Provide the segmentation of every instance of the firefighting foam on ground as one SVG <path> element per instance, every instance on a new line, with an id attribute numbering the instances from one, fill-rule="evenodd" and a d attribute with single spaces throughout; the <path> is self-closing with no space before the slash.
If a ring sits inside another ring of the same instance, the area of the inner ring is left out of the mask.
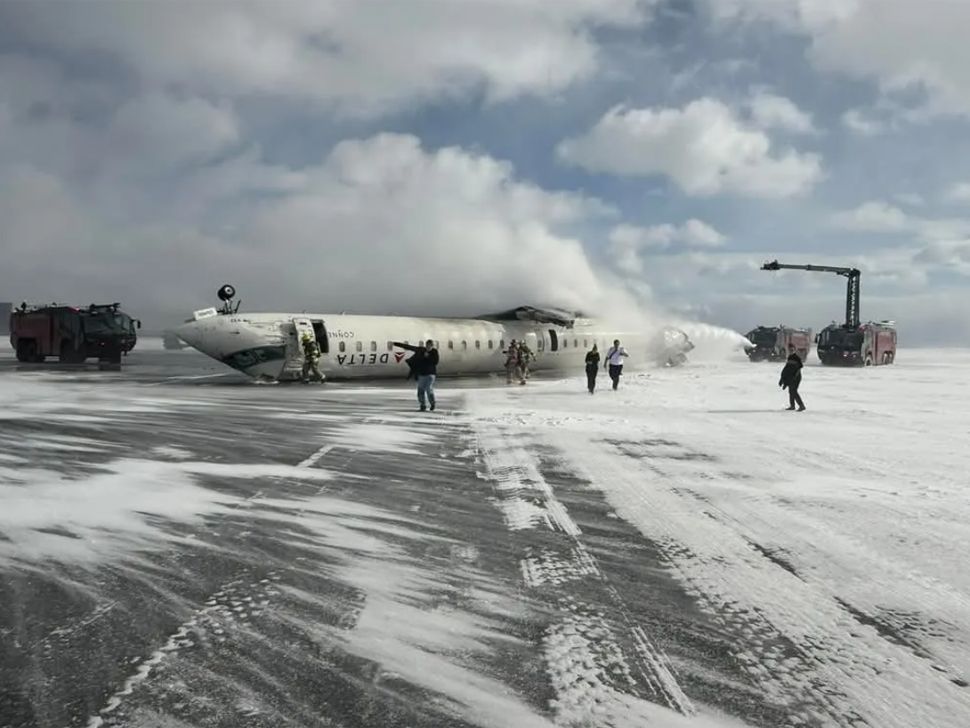
<path id="1" fill-rule="evenodd" d="M 960 550 L 970 521 L 961 475 L 970 465 L 963 442 L 970 420 L 959 406 L 968 352 L 902 350 L 894 367 L 851 369 L 805 364 L 801 389 L 808 411 L 786 413 L 776 364 L 749 362 L 741 350 L 671 368 L 654 363 L 624 372 L 614 392 L 604 369 L 593 397 L 581 370 L 568 376 L 535 374 L 526 386 L 506 385 L 504 376 L 441 380 L 436 411 L 417 415 L 413 384 L 262 385 L 192 350 L 163 350 L 160 340 L 142 339 L 119 372 L 17 363 L 11 349 L 0 355 L 0 594 L 5 607 L 0 616 L 0 714 L 10 726 L 761 726 L 961 727 L 970 711 L 970 587 Z"/>

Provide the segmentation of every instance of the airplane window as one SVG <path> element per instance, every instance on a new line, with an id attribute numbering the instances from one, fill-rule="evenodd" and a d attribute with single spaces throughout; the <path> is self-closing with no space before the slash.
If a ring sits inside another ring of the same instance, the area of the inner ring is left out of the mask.
<path id="1" fill-rule="evenodd" d="M 505 344 L 504 339 L 500 339 L 499 344 L 499 348 L 504 351 L 505 349 Z"/>
<path id="2" fill-rule="evenodd" d="M 453 350 L 454 348 L 454 342 L 450 340 L 448 342 L 448 348 L 449 350 Z"/>
<path id="3" fill-rule="evenodd" d="M 387 351 L 392 352 L 394 348 L 393 342 L 389 341 L 387 343 Z"/>
<path id="4" fill-rule="evenodd" d="M 487 343 L 488 350 L 489 349 L 493 349 L 493 342 L 490 338 Z"/>
<path id="5" fill-rule="evenodd" d="M 372 352 L 376 352 L 377 350 L 377 342 L 375 341 L 371 341 L 370 344 L 370 351 Z"/>
<path id="6" fill-rule="evenodd" d="M 359 341 L 356 342 L 356 347 L 355 347 L 357 352 L 362 352 L 363 350 L 363 342 Z"/>
<path id="7" fill-rule="evenodd" d="M 574 347 L 577 348 L 578 348 L 579 344 L 578 339 L 574 339 Z"/>
<path id="8" fill-rule="evenodd" d="M 346 351 L 346 342 L 340 340 L 339 345 L 339 351 L 342 353 Z"/>
<path id="9" fill-rule="evenodd" d="M 476 340 L 475 343 L 475 348 L 477 349 L 481 349 L 481 342 L 478 340 Z"/>
<path id="10" fill-rule="evenodd" d="M 568 348 L 568 340 L 564 338 L 563 337 L 562 344 L 563 348 Z"/>
<path id="11" fill-rule="evenodd" d="M 589 340 L 585 339 L 583 341 L 583 345 L 584 349 L 587 348 L 589 348 L 588 341 Z"/>
<path id="12" fill-rule="evenodd" d="M 462 346 L 462 350 L 467 350 L 468 346 L 467 345 L 467 341 L 463 341 L 461 342 Z"/>

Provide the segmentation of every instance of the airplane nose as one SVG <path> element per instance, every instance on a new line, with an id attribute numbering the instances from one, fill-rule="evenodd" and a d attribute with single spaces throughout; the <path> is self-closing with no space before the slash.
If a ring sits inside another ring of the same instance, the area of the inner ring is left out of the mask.
<path id="1" fill-rule="evenodd" d="M 191 321 L 179 326 L 176 330 L 176 334 L 187 344 L 201 351 L 202 335 L 200 323 L 196 321 Z"/>

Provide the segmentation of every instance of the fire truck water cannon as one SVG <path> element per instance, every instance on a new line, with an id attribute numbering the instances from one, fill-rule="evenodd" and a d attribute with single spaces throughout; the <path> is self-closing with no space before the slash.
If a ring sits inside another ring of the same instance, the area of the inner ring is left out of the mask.
<path id="1" fill-rule="evenodd" d="M 781 264 L 776 260 L 762 264 L 761 271 L 798 270 L 816 272 L 834 273 L 847 279 L 847 287 L 844 324 L 839 325 L 834 323 L 824 328 L 817 337 L 817 352 L 822 363 L 826 365 L 871 365 L 890 364 L 895 360 L 897 338 L 895 324 L 887 321 L 862 323 L 860 317 L 860 287 L 861 271 L 856 268 L 830 266 Z"/>

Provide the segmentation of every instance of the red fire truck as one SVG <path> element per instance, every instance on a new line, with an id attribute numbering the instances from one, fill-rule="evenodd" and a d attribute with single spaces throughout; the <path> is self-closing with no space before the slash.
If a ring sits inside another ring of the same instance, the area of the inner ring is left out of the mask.
<path id="1" fill-rule="evenodd" d="M 10 314 L 10 340 L 19 362 L 39 363 L 56 356 L 62 363 L 81 363 L 90 358 L 97 358 L 102 365 L 120 365 L 121 357 L 133 349 L 137 340 L 136 329 L 140 327 L 140 322 L 121 311 L 118 304 L 93 304 L 83 308 L 56 304 L 31 307 L 23 304 Z"/>
<path id="2" fill-rule="evenodd" d="M 828 266 L 780 264 L 777 260 L 763 264 L 762 270 L 772 271 L 787 270 L 798 270 L 834 273 L 847 279 L 846 308 L 845 323 L 833 323 L 822 330 L 816 339 L 818 356 L 823 365 L 869 366 L 890 364 L 894 362 L 897 345 L 897 334 L 895 324 L 889 321 L 861 323 L 860 318 L 860 288 L 861 270 L 854 268 Z"/>
<path id="3" fill-rule="evenodd" d="M 782 325 L 775 327 L 760 326 L 745 334 L 751 346 L 745 346 L 745 351 L 751 361 L 783 361 L 787 358 L 789 347 L 793 346 L 802 360 L 806 362 L 812 341 L 812 330 L 795 328 Z"/>

